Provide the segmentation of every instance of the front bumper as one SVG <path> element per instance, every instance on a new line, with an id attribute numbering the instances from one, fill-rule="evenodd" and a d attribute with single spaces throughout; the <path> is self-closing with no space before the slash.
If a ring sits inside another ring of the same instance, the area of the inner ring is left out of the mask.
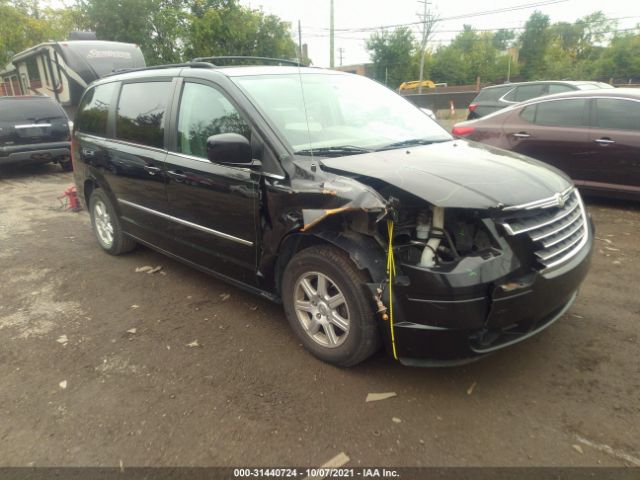
<path id="1" fill-rule="evenodd" d="M 492 258 L 466 257 L 453 268 L 447 271 L 404 265 L 405 283 L 394 285 L 394 333 L 397 356 L 401 363 L 408 365 L 423 366 L 452 365 L 466 363 L 492 352 L 525 340 L 542 331 L 564 315 L 574 302 L 580 285 L 587 275 L 593 246 L 593 225 L 588 220 L 588 241 L 579 252 L 565 263 L 549 270 L 538 271 L 521 267 L 512 252 L 505 252 Z M 389 323 L 381 320 L 381 328 L 390 331 Z M 385 335 L 388 349 L 392 351 L 390 335 Z"/>

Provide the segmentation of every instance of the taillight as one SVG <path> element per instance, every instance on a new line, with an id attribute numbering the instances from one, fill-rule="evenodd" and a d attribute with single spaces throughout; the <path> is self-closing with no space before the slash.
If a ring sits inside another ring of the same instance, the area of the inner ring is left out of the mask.
<path id="1" fill-rule="evenodd" d="M 473 103 L 469 105 L 468 109 L 470 112 L 474 112 L 476 109 L 478 105 Z"/>
<path id="2" fill-rule="evenodd" d="M 454 126 L 452 130 L 452 134 L 455 136 L 463 137 L 471 134 L 475 131 L 475 127 L 461 126 Z"/>

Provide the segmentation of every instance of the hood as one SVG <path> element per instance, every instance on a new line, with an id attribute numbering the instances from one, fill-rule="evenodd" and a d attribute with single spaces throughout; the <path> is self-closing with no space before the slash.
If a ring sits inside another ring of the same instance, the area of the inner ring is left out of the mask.
<path id="1" fill-rule="evenodd" d="M 567 189 L 572 183 L 562 172 L 543 163 L 521 155 L 466 140 L 453 140 L 430 145 L 369 153 L 337 158 L 322 158 L 321 163 L 323 168 L 360 177 L 368 177 L 380 180 L 419 197 L 436 206 L 454 208 L 469 208 L 484 209 L 505 207 L 527 203 L 550 197 Z"/>

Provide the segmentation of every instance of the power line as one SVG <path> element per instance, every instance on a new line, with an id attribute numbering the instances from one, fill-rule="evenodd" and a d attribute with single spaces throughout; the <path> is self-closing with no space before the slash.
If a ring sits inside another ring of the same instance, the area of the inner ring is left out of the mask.
<path id="1" fill-rule="evenodd" d="M 454 16 L 441 18 L 438 20 L 444 21 L 460 19 L 514 11 L 524 9 L 532 8 L 566 2 L 567 0 L 545 0 L 539 2 L 491 10 L 487 10 Z M 360 32 L 373 31 L 381 29 L 394 28 L 406 26 L 419 25 L 424 22 L 421 21 L 398 24 L 377 26 L 375 27 L 367 27 L 335 28 L 334 31 L 351 32 Z M 322 30 L 329 30 L 325 27 L 312 27 Z"/>
<path id="2" fill-rule="evenodd" d="M 522 26 L 520 27 L 498 27 L 490 29 L 485 29 L 471 28 L 471 31 L 476 32 L 495 32 L 507 30 L 523 30 L 527 27 Z M 368 39 L 369 32 L 353 32 L 354 35 L 360 33 L 368 36 L 359 37 L 336 35 L 335 38 L 349 40 L 360 40 L 364 41 Z M 439 30 L 434 33 L 461 33 L 467 31 L 466 29 L 454 29 L 450 30 Z M 309 33 L 305 36 L 320 38 L 325 38 L 330 35 L 327 33 Z M 624 17 L 608 18 L 604 20 L 612 21 L 633 18 L 640 18 L 640 16 L 626 16 Z M 636 30 L 639 27 L 633 27 L 620 30 L 610 30 L 610 33 L 617 33 L 619 32 Z M 591 25 L 600 22 L 587 22 L 582 25 Z M 439 40 L 430 40 L 434 42 Z"/>
<path id="3" fill-rule="evenodd" d="M 487 31 L 510 30 L 519 30 L 525 28 L 520 26 L 516 27 L 511 27 L 505 26 L 503 27 L 498 27 L 491 29 L 481 29 L 473 28 L 474 31 Z M 605 20 L 611 21 L 627 19 L 640 18 L 639 14 L 638 15 L 628 16 L 605 18 Z M 326 27 L 303 26 L 303 30 L 319 30 L 326 31 Z M 438 33 L 446 32 L 447 33 L 452 33 L 463 32 L 465 29 L 459 29 L 455 30 L 438 30 Z M 354 31 L 348 33 L 367 35 L 371 32 L 370 31 Z M 308 34 L 311 36 L 329 36 L 326 34 L 322 34 L 319 32 L 313 32 Z M 384 28 L 390 28 L 390 26 L 382 26 L 378 27 L 370 27 L 373 31 Z M 422 22 L 416 22 L 412 24 L 398 24 L 401 26 L 407 25 L 420 26 Z M 599 22 L 582 22 L 586 25 L 591 25 Z M 447 18 L 439 18 L 439 23 L 449 19 Z M 512 22 L 513 23 L 522 23 L 522 21 Z M 348 38 L 354 38 L 353 36 Z"/>

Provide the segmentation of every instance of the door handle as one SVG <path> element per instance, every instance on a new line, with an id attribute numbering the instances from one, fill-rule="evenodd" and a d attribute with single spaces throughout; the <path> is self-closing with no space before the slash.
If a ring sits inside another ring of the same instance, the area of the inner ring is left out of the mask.
<path id="1" fill-rule="evenodd" d="M 96 150 L 92 149 L 84 148 L 81 149 L 81 154 L 86 157 L 95 157 L 96 153 Z"/>
<path id="2" fill-rule="evenodd" d="M 167 174 L 172 177 L 178 182 L 184 181 L 184 180 L 188 178 L 186 174 L 185 175 L 182 171 L 168 170 Z"/>
<path id="3" fill-rule="evenodd" d="M 512 136 L 518 138 L 530 138 L 531 136 L 531 135 L 525 132 L 520 132 L 516 133 L 513 133 Z"/>
<path id="4" fill-rule="evenodd" d="M 144 168 L 144 170 L 148 172 L 151 175 L 156 175 L 156 174 L 161 172 L 163 170 L 159 167 L 158 167 L 151 165 L 145 165 Z"/>
<path id="5" fill-rule="evenodd" d="M 594 142 L 595 142 L 602 146 L 607 146 L 615 143 L 615 141 L 610 139 L 611 138 L 602 137 L 604 138 L 595 139 Z"/>

